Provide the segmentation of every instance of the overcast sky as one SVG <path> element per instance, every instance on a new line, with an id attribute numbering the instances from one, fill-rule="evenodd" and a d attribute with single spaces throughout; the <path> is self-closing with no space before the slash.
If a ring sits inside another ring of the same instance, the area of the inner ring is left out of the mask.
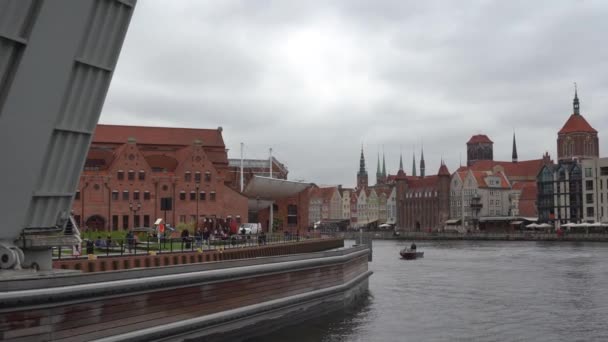
<path id="1" fill-rule="evenodd" d="M 327 184 L 354 186 L 363 142 L 370 181 L 375 180 L 377 152 L 384 149 L 389 173 L 396 173 L 401 150 L 408 175 L 411 171 L 413 148 L 418 159 L 423 144 L 428 174 L 436 173 L 443 156 L 451 172 L 466 160 L 466 142 L 472 134 L 486 133 L 494 142 L 495 160 L 510 160 L 512 132 L 516 133 L 520 160 L 538 158 L 547 150 L 555 159 L 557 132 L 572 112 L 573 82 L 578 82 L 582 114 L 600 133 L 600 154 L 608 150 L 608 142 L 602 133 L 608 130 L 608 3 L 600 0 L 538 1 L 282 1 L 172 1 L 140 0 L 136 7 L 100 120 L 101 123 L 224 129 L 223 134 L 231 159 L 240 157 L 240 141 L 245 143 L 245 158 L 267 158 L 270 146 L 274 155 L 290 169 L 289 178 Z"/>

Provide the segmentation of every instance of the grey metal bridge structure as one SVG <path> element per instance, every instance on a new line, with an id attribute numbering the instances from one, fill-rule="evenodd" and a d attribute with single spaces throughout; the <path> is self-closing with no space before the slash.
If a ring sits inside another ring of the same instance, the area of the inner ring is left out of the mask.
<path id="1" fill-rule="evenodd" d="M 0 167 L 0 276 L 8 269 L 32 268 L 43 270 L 51 270 L 51 245 L 76 245 L 80 240 L 76 229 L 71 229 L 70 212 L 79 177 L 113 74 L 137 0 L 1 0 L 0 5 L 0 155 L 2 159 Z"/>

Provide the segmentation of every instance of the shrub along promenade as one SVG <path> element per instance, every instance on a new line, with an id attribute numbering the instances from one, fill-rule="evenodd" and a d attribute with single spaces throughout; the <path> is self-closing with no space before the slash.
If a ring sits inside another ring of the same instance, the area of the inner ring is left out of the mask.
<path id="1" fill-rule="evenodd" d="M 407 232 L 399 231 L 397 234 L 391 231 L 367 231 L 362 234 L 369 235 L 374 239 L 420 240 L 477 240 L 500 241 L 578 241 L 601 242 L 608 242 L 608 233 L 601 232 L 595 233 L 584 233 L 578 232 L 576 233 L 564 232 L 561 236 L 554 232 L 523 232 L 519 231 L 505 232 L 484 232 L 480 231 L 467 233 L 447 232 Z M 342 238 L 348 239 L 359 240 L 361 236 L 359 232 L 351 231 L 339 234 Z"/>

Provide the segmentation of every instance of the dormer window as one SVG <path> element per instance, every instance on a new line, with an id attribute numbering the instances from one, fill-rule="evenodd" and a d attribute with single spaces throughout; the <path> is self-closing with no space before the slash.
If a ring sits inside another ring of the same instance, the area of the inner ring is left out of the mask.
<path id="1" fill-rule="evenodd" d="M 211 180 L 211 174 L 208 170 L 206 173 L 205 171 L 205 180 L 206 182 L 210 182 Z"/>
<path id="2" fill-rule="evenodd" d="M 139 180 L 141 181 L 145 181 L 145 171 L 143 170 L 139 170 Z"/>
<path id="3" fill-rule="evenodd" d="M 120 180 L 124 180 L 124 171 L 122 170 L 118 170 L 117 173 L 117 179 Z"/>
<path id="4" fill-rule="evenodd" d="M 200 171 L 196 171 L 195 174 L 195 182 L 199 183 L 201 180 L 201 175 Z"/>
<path id="5" fill-rule="evenodd" d="M 130 181 L 134 181 L 135 179 L 135 171 L 133 170 L 129 170 L 128 173 L 128 180 Z"/>
<path id="6" fill-rule="evenodd" d="M 184 181 L 186 182 L 190 182 L 191 180 L 191 173 L 190 171 L 186 171 L 184 175 Z"/>

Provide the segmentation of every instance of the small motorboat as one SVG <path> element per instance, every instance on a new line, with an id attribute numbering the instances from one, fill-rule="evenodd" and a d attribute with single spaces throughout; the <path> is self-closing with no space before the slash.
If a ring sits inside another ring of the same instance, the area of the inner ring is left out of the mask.
<path id="1" fill-rule="evenodd" d="M 408 248 L 401 250 L 400 253 L 401 257 L 406 260 L 413 260 L 419 258 L 423 258 L 424 256 L 424 252 L 417 251 L 416 249 L 406 249 Z"/>

